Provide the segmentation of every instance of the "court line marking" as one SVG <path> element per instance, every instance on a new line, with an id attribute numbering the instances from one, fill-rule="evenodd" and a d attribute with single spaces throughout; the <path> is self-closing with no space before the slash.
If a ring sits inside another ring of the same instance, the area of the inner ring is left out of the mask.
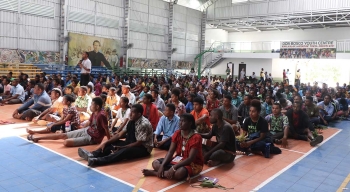
<path id="1" fill-rule="evenodd" d="M 279 148 L 281 149 L 292 152 L 294 152 L 302 154 L 307 154 L 305 152 L 295 151 L 297 150 L 292 150 L 284 148 Z"/>
<path id="2" fill-rule="evenodd" d="M 141 187 L 145 181 L 146 177 L 144 175 L 138 182 L 134 188 L 132 192 L 137 192 Z M 151 153 L 151 155 L 148 161 L 147 168 L 145 169 L 150 169 L 152 168 L 152 164 L 154 159 L 154 148 Z"/>
<path id="3" fill-rule="evenodd" d="M 135 187 L 134 185 L 118 178 L 114 177 L 99 170 L 98 169 L 89 167 L 85 164 L 74 159 L 59 153 L 55 151 L 44 146 L 40 145 L 36 143 L 32 143 L 30 142 L 26 139 L 22 137 L 16 136 L 30 143 L 45 149 L 58 155 L 75 162 L 87 168 L 97 172 L 108 177 L 120 182 L 131 187 Z M 139 190 L 143 191 L 144 192 L 148 192 L 148 191 L 141 188 Z"/>
<path id="4" fill-rule="evenodd" d="M 220 164 L 216 166 L 215 166 L 203 171 L 197 175 L 196 175 L 190 178 L 193 179 L 200 176 L 201 175 L 211 171 L 212 170 L 213 170 L 225 164 Z M 180 185 L 186 182 L 184 179 L 183 181 L 181 181 L 172 185 L 169 186 L 158 191 L 159 192 L 163 192 L 175 187 Z M 239 155 L 237 156 L 236 156 L 235 160 L 238 159 L 244 155 Z"/>
<path id="5" fill-rule="evenodd" d="M 281 170 L 272 176 L 256 187 L 252 190 L 250 191 L 254 192 L 259 190 L 271 181 L 293 166 L 300 161 L 310 154 L 325 143 L 332 138 L 342 131 L 341 129 L 338 129 L 338 131 L 325 140 L 316 147 L 313 148 L 302 156 L 290 164 L 286 167 Z"/>
<path id="6" fill-rule="evenodd" d="M 347 185 L 350 181 L 350 173 L 344 180 L 343 182 L 337 190 L 336 192 L 344 192 L 342 191 L 347 190 L 345 189 Z"/>

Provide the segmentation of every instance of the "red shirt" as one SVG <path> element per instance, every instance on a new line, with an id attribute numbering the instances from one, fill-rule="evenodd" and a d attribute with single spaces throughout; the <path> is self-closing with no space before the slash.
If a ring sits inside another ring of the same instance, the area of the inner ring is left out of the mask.
<path id="1" fill-rule="evenodd" d="M 218 99 L 217 98 L 215 102 L 211 101 L 213 100 L 208 100 L 207 103 L 207 107 L 206 107 L 209 113 L 213 110 L 213 109 L 218 108 L 220 103 Z"/>
<path id="2" fill-rule="evenodd" d="M 106 135 L 105 130 L 106 129 L 108 129 L 108 122 L 107 117 L 105 113 L 105 111 L 101 110 L 96 116 L 95 113 L 92 114 L 89 120 L 90 122 L 90 126 L 87 131 L 87 133 L 91 136 L 92 140 L 96 143 L 101 143 L 105 135 Z"/>
<path id="3" fill-rule="evenodd" d="M 148 109 L 148 111 L 146 105 L 147 104 L 143 104 L 143 116 L 145 116 L 150 122 L 154 131 L 156 130 L 157 125 L 159 121 L 159 115 L 157 107 L 152 103 Z"/>
<path id="4" fill-rule="evenodd" d="M 182 156 L 184 160 L 188 158 L 189 158 L 190 150 L 193 149 L 191 148 L 199 150 L 193 162 L 195 164 L 203 166 L 204 162 L 204 161 L 202 153 L 202 137 L 198 134 L 194 134 L 187 142 L 185 146 L 185 149 L 183 153 L 181 153 L 182 151 L 182 145 L 184 140 L 182 136 L 181 135 L 181 130 L 177 130 L 173 135 L 172 138 L 172 142 L 175 143 L 176 143 L 176 156 Z"/>

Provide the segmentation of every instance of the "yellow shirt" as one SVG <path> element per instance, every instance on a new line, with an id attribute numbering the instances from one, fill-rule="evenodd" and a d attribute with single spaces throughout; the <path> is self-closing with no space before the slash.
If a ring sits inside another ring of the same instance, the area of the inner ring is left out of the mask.
<path id="1" fill-rule="evenodd" d="M 108 106 L 119 105 L 120 97 L 117 95 L 113 95 L 115 96 L 107 96 L 106 104 L 110 105 Z"/>

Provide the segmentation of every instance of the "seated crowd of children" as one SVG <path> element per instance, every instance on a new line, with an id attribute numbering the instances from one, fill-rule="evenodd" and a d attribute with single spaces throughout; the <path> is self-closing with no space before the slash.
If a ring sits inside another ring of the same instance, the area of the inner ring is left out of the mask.
<path id="1" fill-rule="evenodd" d="M 239 80 L 230 78 L 224 79 L 220 77 L 203 77 L 199 79 L 193 76 L 177 77 L 171 75 L 168 79 L 163 75 L 159 77 L 146 75 L 122 76 L 99 76 L 95 80 L 92 76 L 88 86 L 80 86 L 77 77 L 67 77 L 64 81 L 60 75 L 48 77 L 43 74 L 30 81 L 27 75 L 21 74 L 18 80 L 9 76 L 2 78 L 2 105 L 21 104 L 13 113 L 13 118 L 30 121 L 46 127 L 42 129 L 27 129 L 28 134 L 27 139 L 34 142 L 62 139 L 65 147 L 78 147 L 96 144 L 100 146 L 94 151 L 89 151 L 83 148 L 78 148 L 78 155 L 88 162 L 88 166 L 98 166 L 143 157 L 149 156 L 152 150 L 167 150 L 166 156 L 153 162 L 153 169 L 145 169 L 141 172 L 146 176 L 155 176 L 164 178 L 181 180 L 201 173 L 204 163 L 211 167 L 223 163 L 230 163 L 234 161 L 237 151 L 247 154 L 259 154 L 268 158 L 272 154 L 281 154 L 281 149 L 276 146 L 287 147 L 289 139 L 308 141 L 312 147 L 323 141 L 323 137 L 316 130 L 337 119 L 346 119 L 349 114 L 349 86 L 330 88 L 324 83 L 321 88 L 316 84 L 289 85 L 285 83 L 272 83 L 271 79 L 263 79 L 257 83 L 247 84 L 244 79 Z M 211 140 L 214 135 L 216 140 Z"/>

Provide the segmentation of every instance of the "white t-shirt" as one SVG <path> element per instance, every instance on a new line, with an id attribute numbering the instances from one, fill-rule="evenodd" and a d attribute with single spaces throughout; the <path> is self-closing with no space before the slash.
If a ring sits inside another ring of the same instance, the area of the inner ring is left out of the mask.
<path id="1" fill-rule="evenodd" d="M 240 74 L 240 79 L 244 79 L 245 71 L 241 71 Z"/>
<path id="2" fill-rule="evenodd" d="M 82 64 L 85 68 L 90 69 L 90 72 L 85 70 L 84 68 L 81 68 L 81 73 L 91 73 L 91 61 L 88 59 L 85 60 L 84 61 L 83 59 Z"/>
<path id="3" fill-rule="evenodd" d="M 133 105 L 135 103 L 135 99 L 136 99 L 134 94 L 130 92 L 126 94 L 122 94 L 121 97 L 127 97 L 129 99 L 129 103 Z"/>
<path id="4" fill-rule="evenodd" d="M 130 110 L 131 112 L 130 108 L 127 109 L 124 115 L 122 113 L 122 109 L 120 109 L 122 108 L 118 109 L 116 116 L 117 119 L 121 121 L 121 124 L 123 124 L 125 120 L 126 119 L 130 117 Z"/>
<path id="5" fill-rule="evenodd" d="M 5 92 L 9 91 L 9 93 L 12 87 L 10 84 L 7 84 L 4 88 L 4 92 Z"/>

